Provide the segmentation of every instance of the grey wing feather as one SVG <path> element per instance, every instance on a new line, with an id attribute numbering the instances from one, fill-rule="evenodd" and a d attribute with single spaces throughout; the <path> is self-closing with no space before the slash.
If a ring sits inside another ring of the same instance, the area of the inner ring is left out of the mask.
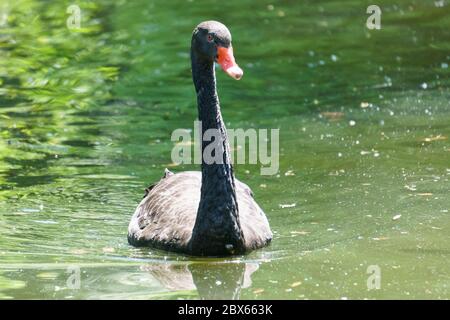
<path id="1" fill-rule="evenodd" d="M 272 233 L 269 226 L 269 223 L 263 211 L 256 202 L 253 197 L 253 193 L 249 187 L 245 184 L 236 179 L 236 189 L 239 212 L 239 218 L 246 244 L 246 248 L 251 249 L 255 249 L 263 246 L 272 240 Z"/>
<path id="2" fill-rule="evenodd" d="M 184 172 L 164 177 L 157 183 L 154 186 L 138 206 L 131 220 L 129 227 L 129 239 L 131 244 L 138 245 L 144 245 L 149 244 L 166 249 L 182 249 L 187 246 L 191 236 L 192 230 L 194 225 L 200 197 L 201 175 L 195 172 Z"/>

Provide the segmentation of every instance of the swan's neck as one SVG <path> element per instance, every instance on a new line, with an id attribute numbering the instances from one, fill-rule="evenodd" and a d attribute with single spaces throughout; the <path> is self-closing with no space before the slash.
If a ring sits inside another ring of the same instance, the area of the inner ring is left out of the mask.
<path id="1" fill-rule="evenodd" d="M 240 253 L 244 247 L 244 241 L 239 220 L 233 169 L 231 164 L 229 146 L 225 125 L 222 118 L 216 87 L 216 81 L 213 61 L 200 60 L 193 51 L 191 54 L 193 78 L 197 94 L 198 110 L 199 119 L 202 123 L 202 137 L 204 138 L 207 131 L 211 129 L 216 132 L 212 137 L 218 137 L 217 141 L 205 141 L 201 138 L 202 154 L 202 176 L 201 197 L 191 240 L 191 249 L 195 254 L 213 255 L 230 254 L 231 252 Z M 221 156 L 214 155 L 214 159 L 221 159 L 213 163 L 204 157 L 210 155 L 211 145 L 216 150 L 220 150 Z M 209 146 L 208 151 L 204 151 Z"/>

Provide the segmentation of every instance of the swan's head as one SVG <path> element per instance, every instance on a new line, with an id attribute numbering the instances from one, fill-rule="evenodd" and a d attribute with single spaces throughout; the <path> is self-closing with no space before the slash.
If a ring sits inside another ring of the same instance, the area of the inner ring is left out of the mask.
<path id="1" fill-rule="evenodd" d="M 194 31 L 192 41 L 192 49 L 195 50 L 197 54 L 205 59 L 217 62 L 228 75 L 237 80 L 241 79 L 243 75 L 243 70 L 236 64 L 234 56 L 231 41 L 231 35 L 227 27 L 221 23 L 216 21 L 206 21 L 199 24 Z"/>

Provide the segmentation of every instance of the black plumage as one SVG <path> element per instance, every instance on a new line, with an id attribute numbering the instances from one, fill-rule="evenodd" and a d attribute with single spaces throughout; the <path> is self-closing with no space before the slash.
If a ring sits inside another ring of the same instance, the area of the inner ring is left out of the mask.
<path id="1" fill-rule="evenodd" d="M 173 174 L 167 170 L 161 180 L 146 190 L 146 195 L 137 208 L 130 222 L 128 234 L 129 243 L 136 246 L 152 246 L 163 249 L 195 255 L 217 256 L 243 253 L 264 246 L 272 240 L 272 234 L 265 214 L 254 200 L 253 195 L 249 187 L 234 177 L 225 125 L 222 118 L 216 87 L 214 64 L 218 54 L 217 47 L 231 48 L 231 36 L 227 28 L 219 22 L 210 21 L 199 24 L 194 31 L 191 44 L 191 56 L 193 80 L 197 95 L 199 120 L 202 120 L 202 136 L 209 128 L 220 131 L 220 139 L 214 141 L 222 151 L 222 161 L 211 163 L 202 158 L 201 172 L 190 171 Z M 202 152 L 211 141 L 202 141 Z M 234 77 L 239 80 L 242 73 Z"/>

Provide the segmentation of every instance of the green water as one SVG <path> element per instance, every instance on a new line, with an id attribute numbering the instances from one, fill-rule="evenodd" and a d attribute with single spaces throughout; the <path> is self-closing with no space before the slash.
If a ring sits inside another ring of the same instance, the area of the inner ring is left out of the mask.
<path id="1" fill-rule="evenodd" d="M 102 299 L 109 298 L 142 299 L 215 298 L 270 299 L 313 299 L 450 298 L 450 141 L 450 4 L 446 1 L 376 1 L 383 11 L 380 31 L 365 28 L 367 1 L 114 1 L 77 2 L 81 8 L 81 30 L 67 29 L 67 1 L 1 0 L 0 13 L 0 299 Z M 236 59 L 246 73 L 239 83 L 218 72 L 218 82 L 224 118 L 229 128 L 280 128 L 280 173 L 275 176 L 260 176 L 260 165 L 237 165 L 235 174 L 253 189 L 256 199 L 267 215 L 275 235 L 271 245 L 248 255 L 223 259 L 200 259 L 127 245 L 127 224 L 147 185 L 160 178 L 167 165 L 174 171 L 197 169 L 196 165 L 171 166 L 171 132 L 178 128 L 192 129 L 196 113 L 195 95 L 190 76 L 189 46 L 192 29 L 200 20 L 217 19 L 231 27 Z M 368 267 L 376 265 L 381 272 L 380 289 L 368 290 Z M 71 268 L 80 268 L 80 289 L 67 285 Z"/>

